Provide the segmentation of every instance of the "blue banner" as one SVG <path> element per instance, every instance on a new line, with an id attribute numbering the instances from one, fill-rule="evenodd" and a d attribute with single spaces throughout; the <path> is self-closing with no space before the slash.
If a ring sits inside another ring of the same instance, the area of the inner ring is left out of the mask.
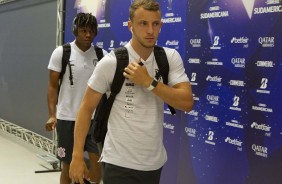
<path id="1" fill-rule="evenodd" d="M 193 110 L 189 113 L 177 111 L 177 116 L 171 116 L 165 105 L 164 141 L 168 154 L 168 160 L 163 169 L 161 183 L 166 184 L 176 183 L 181 184 L 219 184 L 223 183 L 234 184 L 275 184 L 282 183 L 282 126 L 281 122 L 282 114 L 279 105 L 282 104 L 282 74 L 282 47 L 282 0 L 178 0 L 159 0 L 162 8 L 162 15 L 163 27 L 159 36 L 158 45 L 177 49 L 183 58 L 185 68 L 193 89 L 195 104 Z M 74 37 L 71 32 L 72 21 L 77 12 L 90 12 L 98 18 L 98 34 L 93 43 L 108 51 L 126 44 L 132 37 L 127 25 L 131 0 L 99 0 L 95 1 L 85 0 L 67 0 L 66 4 L 65 29 L 64 42 L 72 41 Z"/>

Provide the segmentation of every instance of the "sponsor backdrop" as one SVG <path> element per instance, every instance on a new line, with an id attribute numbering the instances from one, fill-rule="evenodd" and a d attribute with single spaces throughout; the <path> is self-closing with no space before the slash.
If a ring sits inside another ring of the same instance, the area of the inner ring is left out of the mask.
<path id="1" fill-rule="evenodd" d="M 282 183 L 282 123 L 281 125 L 282 111 L 279 105 L 282 104 L 282 30 L 282 0 L 159 0 L 162 7 L 164 24 L 158 41 L 159 45 L 177 49 L 183 58 L 184 64 L 192 85 L 195 104 L 194 108 L 190 113 L 177 112 L 176 116 L 169 115 L 169 111 L 165 107 L 164 140 L 169 159 L 164 167 L 161 184 L 277 184 Z M 108 51 L 126 44 L 131 36 L 127 28 L 128 10 L 132 0 L 67 0 L 66 4 L 65 27 L 65 42 L 72 41 L 71 26 L 73 18 L 77 12 L 90 12 L 98 18 L 99 32 L 94 43 Z"/>

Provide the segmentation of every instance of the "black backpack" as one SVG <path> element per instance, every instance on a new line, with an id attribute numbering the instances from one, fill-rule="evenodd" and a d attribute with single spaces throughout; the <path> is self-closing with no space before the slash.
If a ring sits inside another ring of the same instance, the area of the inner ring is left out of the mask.
<path id="1" fill-rule="evenodd" d="M 99 152 L 101 153 L 107 131 L 108 120 L 112 106 L 116 96 L 120 91 L 122 86 L 125 79 L 123 75 L 124 68 L 128 65 L 129 61 L 128 51 L 125 47 L 121 47 L 114 50 L 117 60 L 117 65 L 114 77 L 111 88 L 111 93 L 108 99 L 105 93 L 97 106 L 95 111 L 94 120 L 94 132 L 93 137 L 98 146 Z M 162 76 L 164 84 L 167 84 L 168 80 L 169 65 L 167 59 L 166 54 L 163 48 L 155 45 L 154 52 L 155 57 L 159 70 L 155 77 L 157 79 Z M 175 113 L 175 109 L 173 107 L 169 106 L 172 115 L 176 114 Z"/>
<path id="2" fill-rule="evenodd" d="M 73 85 L 73 78 L 71 65 L 69 60 L 70 58 L 71 51 L 71 47 L 69 43 L 67 43 L 62 46 L 63 47 L 62 64 L 62 69 L 59 76 L 59 81 L 58 92 L 59 94 L 60 89 L 63 79 L 63 77 L 65 73 L 67 67 L 67 65 L 70 71 L 69 80 L 70 80 L 70 84 Z M 94 46 L 95 51 L 99 62 L 103 57 L 103 50 L 100 48 L 96 46 Z"/>

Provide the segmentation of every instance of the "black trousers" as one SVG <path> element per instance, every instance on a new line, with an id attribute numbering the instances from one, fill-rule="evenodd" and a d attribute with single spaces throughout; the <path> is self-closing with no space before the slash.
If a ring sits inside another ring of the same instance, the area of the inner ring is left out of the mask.
<path id="1" fill-rule="evenodd" d="M 135 170 L 118 166 L 111 164 L 107 163 L 103 163 L 103 183 L 106 184 L 159 184 L 162 168 L 158 169 L 159 170 L 147 171 L 143 171 Z"/>

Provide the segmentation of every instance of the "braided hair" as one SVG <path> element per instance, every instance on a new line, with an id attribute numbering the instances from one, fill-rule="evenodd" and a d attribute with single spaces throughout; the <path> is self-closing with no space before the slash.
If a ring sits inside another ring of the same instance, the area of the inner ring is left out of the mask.
<path id="1" fill-rule="evenodd" d="M 74 35 L 77 36 L 78 28 L 78 27 L 81 28 L 88 27 L 92 29 L 94 32 L 96 37 L 98 30 L 98 26 L 97 21 L 95 16 L 90 13 L 78 13 L 74 19 L 73 22 L 72 26 L 72 30 Z"/>

